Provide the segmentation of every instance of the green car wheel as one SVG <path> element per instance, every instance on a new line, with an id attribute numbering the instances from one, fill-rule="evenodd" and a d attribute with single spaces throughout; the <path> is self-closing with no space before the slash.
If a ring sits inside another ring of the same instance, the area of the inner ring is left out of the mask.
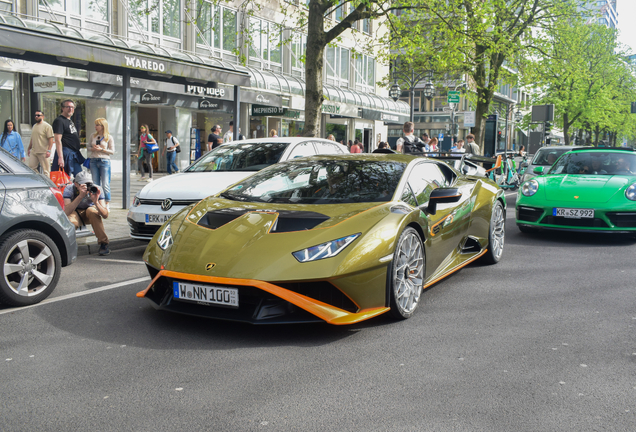
<path id="1" fill-rule="evenodd" d="M 398 241 L 392 264 L 391 274 L 391 278 L 389 282 L 390 302 L 391 313 L 395 319 L 406 319 L 412 316 L 418 305 L 423 288 L 425 269 L 424 250 L 421 238 L 416 230 L 408 226 L 402 233 Z"/>

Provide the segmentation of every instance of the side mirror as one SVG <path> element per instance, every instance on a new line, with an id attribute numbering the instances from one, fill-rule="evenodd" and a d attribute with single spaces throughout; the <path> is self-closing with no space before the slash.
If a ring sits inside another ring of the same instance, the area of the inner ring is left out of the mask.
<path id="1" fill-rule="evenodd" d="M 544 173 L 544 167 L 542 166 L 538 166 L 533 169 L 533 173 L 537 174 L 538 175 L 543 175 Z"/>
<path id="2" fill-rule="evenodd" d="M 528 166 L 528 163 L 526 162 L 522 162 L 520 166 L 520 167 L 525 168 L 529 167 Z"/>
<path id="3" fill-rule="evenodd" d="M 428 202 L 426 206 L 426 212 L 432 215 L 436 214 L 437 205 L 441 203 L 450 203 L 459 201 L 462 195 L 458 188 L 437 188 L 432 191 Z"/>

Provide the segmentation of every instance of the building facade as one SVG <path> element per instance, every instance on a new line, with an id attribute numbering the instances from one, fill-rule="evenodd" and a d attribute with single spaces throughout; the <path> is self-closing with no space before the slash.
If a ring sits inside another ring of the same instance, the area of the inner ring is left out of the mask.
<path id="1" fill-rule="evenodd" d="M 127 177 L 135 166 L 139 126 L 146 123 L 160 143 L 166 130 L 170 130 L 184 145 L 178 165 L 185 167 L 202 153 L 212 126 L 219 124 L 225 133 L 231 120 L 237 123 L 243 135 L 249 138 L 265 137 L 272 129 L 280 136 L 299 135 L 304 127 L 304 57 L 307 35 L 279 29 L 285 17 L 277 1 L 266 4 L 254 15 L 241 10 L 239 2 L 218 5 L 206 0 L 0 0 L 0 116 L 14 119 L 27 145 L 35 109 L 43 109 L 49 123 L 60 113 L 60 101 L 73 99 L 78 107 L 73 118 L 83 142 L 94 132 L 94 119 L 102 117 L 108 120 L 116 145 L 111 171 Z M 359 138 L 370 152 L 387 136 L 387 124 L 404 122 L 408 117 L 408 105 L 388 99 L 386 90 L 377 86 L 378 77 L 387 72 L 371 54 L 359 54 L 360 38 L 373 37 L 374 23 L 365 21 L 343 35 L 342 40 L 326 49 L 322 137 L 333 133 L 340 142 Z M 56 81 L 59 85 L 46 88 L 33 83 L 44 76 Z M 346 14 L 346 9 L 336 9 L 329 18 L 335 22 Z M 306 8 L 306 4 L 283 0 L 286 8 Z M 164 158 L 154 158 L 155 169 L 165 170 Z"/>

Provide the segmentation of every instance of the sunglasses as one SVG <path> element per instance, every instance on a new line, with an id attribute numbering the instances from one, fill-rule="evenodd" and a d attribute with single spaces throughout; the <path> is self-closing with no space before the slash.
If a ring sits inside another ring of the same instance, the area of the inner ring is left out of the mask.
<path id="1" fill-rule="evenodd" d="M 33 116 L 38 117 L 42 117 L 41 113 L 40 115 L 36 114 Z"/>

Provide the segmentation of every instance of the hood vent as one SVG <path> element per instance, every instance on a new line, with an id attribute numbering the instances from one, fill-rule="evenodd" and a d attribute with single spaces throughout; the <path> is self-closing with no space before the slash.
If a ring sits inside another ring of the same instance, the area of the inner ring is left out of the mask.
<path id="1" fill-rule="evenodd" d="M 274 226 L 270 232 L 287 232 L 300 231 L 312 229 L 330 218 L 327 216 L 319 213 L 306 211 L 293 211 L 283 210 L 279 211 L 271 210 L 263 210 L 263 212 L 273 212 L 278 213 L 278 217 Z M 258 212 L 257 210 L 233 208 L 228 208 L 209 212 L 199 220 L 198 225 L 212 229 L 216 229 L 231 222 L 244 214 L 251 212 Z"/>

